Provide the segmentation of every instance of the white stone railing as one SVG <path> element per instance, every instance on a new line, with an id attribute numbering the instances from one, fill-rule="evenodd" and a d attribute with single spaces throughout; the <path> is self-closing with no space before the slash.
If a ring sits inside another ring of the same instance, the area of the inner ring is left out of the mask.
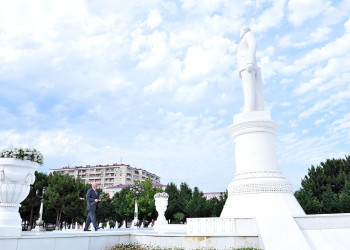
<path id="1" fill-rule="evenodd" d="M 258 235 L 258 230 L 255 219 L 249 218 L 219 218 L 211 217 L 209 218 L 187 218 L 187 235 L 208 235 L 206 236 L 215 235 L 237 235 L 241 234 L 252 235 Z"/>

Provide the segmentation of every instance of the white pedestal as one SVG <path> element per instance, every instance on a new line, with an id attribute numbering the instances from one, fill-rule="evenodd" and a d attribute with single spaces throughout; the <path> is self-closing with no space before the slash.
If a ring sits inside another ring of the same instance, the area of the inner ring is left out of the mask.
<path id="1" fill-rule="evenodd" d="M 235 144 L 236 170 L 235 177 L 228 187 L 228 198 L 220 217 L 223 218 L 243 218 L 261 216 L 278 216 L 283 215 L 300 216 L 305 215 L 303 210 L 292 193 L 292 187 L 288 180 L 284 178 L 278 170 L 278 165 L 275 144 L 275 133 L 278 126 L 276 122 L 270 120 L 270 115 L 269 111 L 256 111 L 238 114 L 234 118 L 234 124 L 229 128 Z"/>

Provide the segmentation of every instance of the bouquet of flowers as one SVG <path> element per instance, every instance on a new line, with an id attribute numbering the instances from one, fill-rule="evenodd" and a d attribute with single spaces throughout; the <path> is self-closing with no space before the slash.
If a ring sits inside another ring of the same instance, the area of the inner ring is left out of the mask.
<path id="1" fill-rule="evenodd" d="M 107 201 L 109 198 L 109 194 L 103 193 L 102 192 L 99 196 L 99 198 L 98 202 L 100 202 Z M 93 205 L 97 202 L 95 201 L 90 204 Z"/>
<path id="2" fill-rule="evenodd" d="M 17 148 L 10 146 L 9 145 L 8 149 L 1 150 L 0 153 L 0 158 L 12 158 L 24 160 L 29 160 L 37 163 L 41 165 L 43 164 L 43 156 L 38 150 L 30 148 L 26 148 L 22 149 L 23 148 Z"/>

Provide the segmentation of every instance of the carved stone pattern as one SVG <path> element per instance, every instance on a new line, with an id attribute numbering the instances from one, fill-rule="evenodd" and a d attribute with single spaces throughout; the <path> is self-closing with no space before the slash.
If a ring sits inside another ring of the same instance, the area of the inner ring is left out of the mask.
<path id="1" fill-rule="evenodd" d="M 257 122 L 248 122 L 235 125 L 231 126 L 229 129 L 231 133 L 233 138 L 243 134 L 250 133 L 259 132 L 263 132 L 270 133 L 274 135 L 276 130 L 277 130 L 278 124 L 272 121 L 259 121 Z"/>
<path id="2" fill-rule="evenodd" d="M 282 177 L 281 172 L 275 171 L 257 171 L 255 172 L 248 172 L 244 173 L 236 174 L 235 179 L 244 179 L 249 178 L 270 177 Z"/>
<path id="3" fill-rule="evenodd" d="M 228 195 L 244 194 L 248 193 L 252 193 L 273 192 L 286 192 L 291 193 L 292 191 L 292 185 L 288 183 L 268 183 L 266 184 L 245 184 L 234 186 L 230 186 L 228 189 Z"/>

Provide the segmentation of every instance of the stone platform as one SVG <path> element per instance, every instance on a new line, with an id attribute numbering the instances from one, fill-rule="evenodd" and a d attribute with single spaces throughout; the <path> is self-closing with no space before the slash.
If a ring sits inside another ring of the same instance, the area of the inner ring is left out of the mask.
<path id="1" fill-rule="evenodd" d="M 203 236 L 208 237 L 213 236 L 232 235 L 249 237 L 259 236 L 255 246 L 260 249 L 277 250 L 283 249 L 286 250 L 304 249 L 321 250 L 346 250 L 350 249 L 350 214 L 321 214 L 319 215 L 309 215 L 292 217 L 288 216 L 259 216 L 252 218 L 191 218 L 187 219 L 187 235 L 192 236 Z"/>
<path id="2" fill-rule="evenodd" d="M 39 233 L 27 232 L 22 232 L 21 237 L 4 237 L 0 238 L 0 250 L 38 250 L 42 249 L 49 250 L 66 250 L 70 249 L 79 250 L 94 250 L 107 249 L 119 243 L 137 243 L 145 245 L 156 245 L 162 247 L 182 247 L 186 249 L 210 248 L 221 249 L 226 249 L 234 246 L 245 247 L 250 246 L 255 247 L 259 247 L 259 238 L 257 234 L 251 235 L 242 235 L 236 234 L 216 236 L 191 236 L 186 234 L 186 225 L 178 225 L 176 233 L 173 226 L 168 233 L 162 232 L 158 232 L 152 229 L 143 228 L 139 229 L 116 229 L 102 230 L 95 232 L 89 232 L 70 230 L 64 231 Z"/>
<path id="3" fill-rule="evenodd" d="M 350 249 L 350 214 L 335 214 L 331 215 L 309 215 L 292 218 L 294 224 L 297 228 L 306 243 L 306 247 L 302 248 L 297 247 L 298 242 L 288 245 L 284 239 L 288 237 L 294 237 L 293 232 L 288 230 L 284 223 L 291 223 L 286 216 L 275 216 L 251 218 L 232 218 L 228 219 L 218 218 L 187 218 L 187 225 L 169 225 L 168 229 L 162 228 L 158 231 L 151 228 L 125 229 L 112 229 L 88 232 L 77 230 L 58 231 L 37 233 L 31 232 L 22 232 L 21 237 L 0 237 L 0 250 L 66 250 L 70 249 L 81 250 L 92 250 L 107 249 L 119 243 L 137 243 L 145 245 L 154 245 L 162 247 L 182 247 L 186 249 L 210 248 L 219 249 L 226 249 L 244 247 L 254 247 L 260 249 L 280 249 L 345 250 Z"/>

